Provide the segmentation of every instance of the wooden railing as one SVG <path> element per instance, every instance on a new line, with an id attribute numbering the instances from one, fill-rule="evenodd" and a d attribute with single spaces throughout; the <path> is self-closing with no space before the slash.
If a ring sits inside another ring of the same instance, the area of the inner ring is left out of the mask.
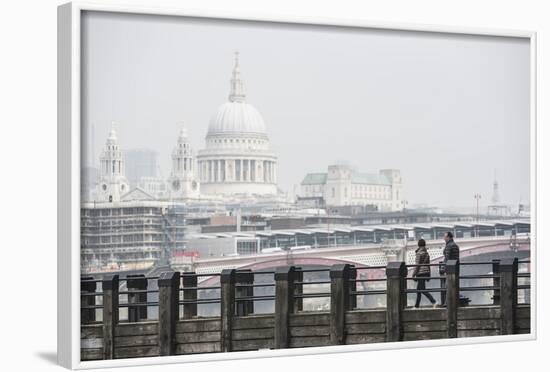
<path id="1" fill-rule="evenodd" d="M 83 277 L 81 283 L 81 360 L 87 360 L 267 349 L 272 349 L 396 341 L 530 333 L 530 304 L 518 304 L 518 290 L 529 290 L 530 284 L 518 284 L 518 277 L 528 281 L 529 273 L 518 274 L 518 264 L 528 264 L 511 258 L 492 262 L 469 262 L 461 265 L 491 265 L 493 274 L 473 275 L 460 275 L 461 264 L 453 259 L 445 263 L 443 277 L 432 277 L 443 280 L 440 288 L 429 288 L 425 291 L 445 293 L 445 307 L 416 309 L 407 307 L 407 294 L 419 291 L 407 288 L 410 269 L 416 265 L 407 265 L 403 262 L 391 262 L 385 267 L 386 277 L 365 279 L 357 273 L 381 267 L 357 267 L 347 264 L 340 264 L 324 269 L 304 269 L 293 266 L 278 267 L 273 271 L 258 271 L 227 269 L 218 274 L 200 274 L 185 272 L 164 272 L 158 277 L 130 276 L 121 279 L 117 274 L 101 278 Z M 494 294 L 492 304 L 473 306 L 461 306 L 460 291 L 490 291 Z M 357 297 L 370 295 L 385 296 L 386 308 L 358 308 Z M 330 311 L 304 311 L 304 299 L 325 297 L 330 304 Z M 460 279 L 491 279 L 492 286 L 460 287 Z M 274 301 L 274 312 L 265 314 L 254 313 L 257 301 Z M 198 305 L 219 306 L 220 316 L 198 316 Z M 358 290 L 357 284 L 371 282 L 385 282 L 386 288 Z M 304 285 L 330 285 L 330 292 L 304 292 Z M 329 273 L 329 280 L 304 280 L 304 273 Z M 197 293 L 208 290 L 221 293 L 219 297 L 202 299 Z M 254 295 L 254 288 L 271 288 L 272 294 Z M 271 276 L 273 280 L 267 283 L 255 280 L 256 275 Z M 199 279 L 205 276 L 209 276 L 208 285 L 199 285 Z M 126 320 L 119 320 L 122 308 L 127 313 Z M 157 310 L 158 316 L 152 316 L 152 309 Z M 120 296 L 128 300 L 121 303 Z M 150 296 L 159 300 L 150 301 Z"/>

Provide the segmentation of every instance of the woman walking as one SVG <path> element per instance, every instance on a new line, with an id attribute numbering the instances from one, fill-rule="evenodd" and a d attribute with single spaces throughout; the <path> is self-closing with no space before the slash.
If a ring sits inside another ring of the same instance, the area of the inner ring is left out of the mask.
<path id="1" fill-rule="evenodd" d="M 426 243 L 424 239 L 420 239 L 418 242 L 418 249 L 415 251 L 416 255 L 416 265 L 413 273 L 413 277 L 417 283 L 417 290 L 418 290 L 416 298 L 415 308 L 418 308 L 420 304 L 422 293 L 426 296 L 431 303 L 434 308 L 438 306 L 433 296 L 428 292 L 419 292 L 421 291 L 425 291 L 426 287 L 426 281 L 428 281 L 431 274 L 430 265 L 430 257 L 427 251 L 426 247 Z"/>

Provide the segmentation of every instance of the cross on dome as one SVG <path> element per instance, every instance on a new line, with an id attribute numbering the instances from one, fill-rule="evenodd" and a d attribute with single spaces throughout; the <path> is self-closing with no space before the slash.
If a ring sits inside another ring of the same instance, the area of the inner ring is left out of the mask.
<path id="1" fill-rule="evenodd" d="M 111 127 L 108 138 L 108 142 L 112 143 L 117 141 L 117 136 L 115 128 L 116 124 L 114 121 L 112 122 L 111 123 Z"/>
<path id="2" fill-rule="evenodd" d="M 246 96 L 244 91 L 244 87 L 243 83 L 241 79 L 240 71 L 239 58 L 239 53 L 237 50 L 235 53 L 235 62 L 232 74 L 232 78 L 230 84 L 230 90 L 229 101 L 234 102 L 244 102 Z"/>
<path id="3" fill-rule="evenodd" d="M 187 139 L 188 137 L 188 132 L 186 127 L 182 122 L 182 126 L 179 134 L 179 138 L 182 139 Z"/>

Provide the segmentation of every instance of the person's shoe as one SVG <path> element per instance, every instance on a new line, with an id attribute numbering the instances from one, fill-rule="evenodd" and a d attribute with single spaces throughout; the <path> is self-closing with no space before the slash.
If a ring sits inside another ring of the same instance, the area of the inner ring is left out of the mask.
<path id="1" fill-rule="evenodd" d="M 437 309 L 435 308 L 439 308 L 439 305 L 437 303 L 433 303 L 432 306 L 432 308 Z"/>

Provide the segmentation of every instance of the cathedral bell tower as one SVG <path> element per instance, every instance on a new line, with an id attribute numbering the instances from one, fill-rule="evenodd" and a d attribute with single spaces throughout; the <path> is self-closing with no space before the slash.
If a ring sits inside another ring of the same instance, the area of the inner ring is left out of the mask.
<path id="1" fill-rule="evenodd" d="M 180 132 L 176 146 L 172 153 L 172 169 L 170 178 L 168 180 L 168 187 L 170 198 L 197 198 L 199 195 L 199 184 L 196 179 L 195 174 L 194 154 L 189 142 L 187 131 L 184 127 Z"/>
<path id="2" fill-rule="evenodd" d="M 115 129 L 113 127 L 110 132 L 103 150 L 100 156 L 100 171 L 99 180 L 96 191 L 97 200 L 107 202 L 117 202 L 121 200 L 121 196 L 129 191 L 129 185 L 125 175 L 124 161 L 121 150 L 119 146 Z"/>

